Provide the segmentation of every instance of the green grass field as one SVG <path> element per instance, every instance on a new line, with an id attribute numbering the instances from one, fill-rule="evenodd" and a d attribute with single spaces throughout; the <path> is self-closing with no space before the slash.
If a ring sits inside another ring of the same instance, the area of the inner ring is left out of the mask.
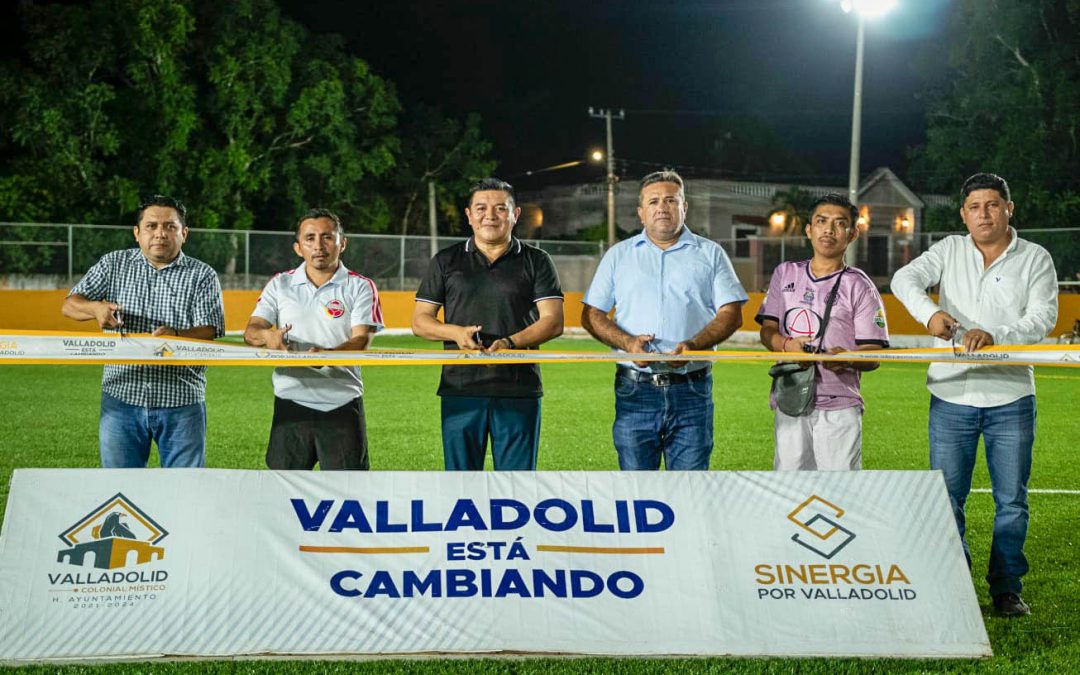
<path id="1" fill-rule="evenodd" d="M 1080 556 L 1080 495 L 1035 493 L 1031 497 L 1032 518 L 1027 547 L 1031 568 L 1024 595 L 1035 611 L 1028 619 L 1004 620 L 991 616 L 983 576 L 987 561 L 993 507 L 990 494 L 974 493 L 968 503 L 968 526 L 974 559 L 975 581 L 995 656 L 987 661 L 873 661 L 838 659 L 577 659 L 526 658 L 339 661 L 205 661 L 64 667 L 63 672 L 157 673 L 250 672 L 298 673 L 391 672 L 569 673 L 574 672 L 879 672 L 1071 672 L 1080 670 L 1080 585 L 1076 571 Z M 97 430 L 100 366 L 0 366 L 4 393 L 0 425 L 0 490 L 5 509 L 11 471 L 25 467 L 97 467 Z M 373 470 L 438 470 L 442 467 L 436 367 L 365 367 L 365 401 Z M 546 365 L 540 470 L 610 470 L 618 468 L 609 430 L 613 419 L 612 365 Z M 925 365 L 889 364 L 865 376 L 864 467 L 870 469 L 924 469 L 927 465 L 927 393 L 924 386 Z M 272 397 L 269 369 L 217 367 L 209 369 L 207 462 L 212 468 L 261 469 L 270 420 Z M 773 445 L 766 362 L 719 364 L 714 368 L 715 430 L 714 470 L 770 470 Z M 1039 410 L 1032 489 L 1080 489 L 1080 468 L 1073 453 L 1077 436 L 1076 408 L 1080 371 L 1048 368 L 1036 372 Z M 431 343 L 404 337 L 379 337 L 374 347 L 431 347 Z M 592 341 L 563 339 L 552 348 L 574 350 L 600 348 Z M 990 487 L 985 465 L 979 463 L 973 487 Z M 59 667 L 30 667 L 29 672 L 55 672 Z"/>

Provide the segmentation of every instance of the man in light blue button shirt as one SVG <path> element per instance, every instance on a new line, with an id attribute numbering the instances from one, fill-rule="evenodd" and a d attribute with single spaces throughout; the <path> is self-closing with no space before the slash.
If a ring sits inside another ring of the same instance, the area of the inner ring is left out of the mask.
<path id="1" fill-rule="evenodd" d="M 741 305 L 748 300 L 727 256 L 717 243 L 694 234 L 684 225 L 687 208 L 682 179 L 675 171 L 664 170 L 643 177 L 637 210 L 644 231 L 612 247 L 604 256 L 583 301 L 582 326 L 598 340 L 620 351 L 631 353 L 657 352 L 675 355 L 687 351 L 712 349 L 741 326 Z M 622 470 L 659 470 L 661 457 L 667 470 L 706 470 L 709 464 L 713 443 L 713 410 L 710 365 L 676 360 L 663 363 L 623 361 L 618 365 L 615 384 L 616 408 L 613 436 Z M 615 306 L 614 321 L 607 313 Z"/>

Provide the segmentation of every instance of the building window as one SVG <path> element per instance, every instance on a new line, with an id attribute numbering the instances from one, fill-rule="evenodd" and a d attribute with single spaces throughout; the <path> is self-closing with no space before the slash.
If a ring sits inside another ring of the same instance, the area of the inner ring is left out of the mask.
<path id="1" fill-rule="evenodd" d="M 750 245 L 751 243 L 749 238 L 758 234 L 758 229 L 756 226 L 740 225 L 735 225 L 733 229 L 734 238 L 733 247 L 734 253 L 733 257 L 739 259 L 749 259 L 751 256 Z"/>

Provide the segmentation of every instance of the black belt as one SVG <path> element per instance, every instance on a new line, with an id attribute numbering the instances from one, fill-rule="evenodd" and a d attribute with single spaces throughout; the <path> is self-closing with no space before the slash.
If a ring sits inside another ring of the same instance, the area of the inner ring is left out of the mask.
<path id="1" fill-rule="evenodd" d="M 706 378 L 709 374 L 708 368 L 699 369 L 685 374 L 670 372 L 655 373 L 638 370 L 620 365 L 617 369 L 617 377 L 623 377 L 636 382 L 648 382 L 654 386 L 663 387 L 675 384 L 682 384 L 692 381 L 698 381 Z"/>

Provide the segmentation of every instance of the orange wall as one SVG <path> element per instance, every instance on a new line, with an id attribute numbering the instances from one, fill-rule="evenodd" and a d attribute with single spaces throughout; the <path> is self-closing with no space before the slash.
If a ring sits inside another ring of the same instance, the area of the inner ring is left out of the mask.
<path id="1" fill-rule="evenodd" d="M 59 309 L 67 294 L 67 290 L 0 290 L 0 329 L 88 331 L 94 328 L 87 322 L 76 322 L 63 317 Z M 260 291 L 227 290 L 223 292 L 226 320 L 226 329 L 230 331 L 243 331 Z M 414 304 L 414 293 L 401 291 L 385 291 L 380 294 L 387 328 L 409 328 Z M 925 335 L 925 329 L 915 321 L 892 295 L 884 295 L 884 299 L 890 332 L 895 335 Z M 1059 317 L 1057 325 L 1050 334 L 1054 337 L 1072 329 L 1073 323 L 1080 318 L 1080 294 L 1059 294 Z M 580 327 L 581 292 L 567 292 L 566 297 L 566 311 L 565 322 L 567 327 Z M 757 330 L 753 319 L 762 302 L 763 293 L 750 293 L 750 301 L 743 306 L 743 330 Z"/>

